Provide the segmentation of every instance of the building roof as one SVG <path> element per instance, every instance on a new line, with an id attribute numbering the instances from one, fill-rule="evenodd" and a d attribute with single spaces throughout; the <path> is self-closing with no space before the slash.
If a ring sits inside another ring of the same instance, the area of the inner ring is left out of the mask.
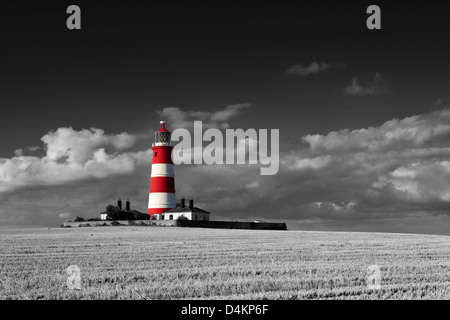
<path id="1" fill-rule="evenodd" d="M 187 206 L 183 208 L 179 206 L 175 207 L 177 208 L 170 209 L 163 212 L 164 213 L 186 213 L 190 212 L 195 213 L 206 213 L 210 214 L 211 213 L 207 211 L 196 207 L 190 208 Z"/>
<path id="2" fill-rule="evenodd" d="M 142 212 L 135 210 L 125 211 L 127 210 L 122 210 L 122 212 L 130 212 L 135 213 L 144 214 L 144 212 Z M 102 212 L 98 213 L 100 214 L 108 214 L 108 212 L 106 211 Z"/>

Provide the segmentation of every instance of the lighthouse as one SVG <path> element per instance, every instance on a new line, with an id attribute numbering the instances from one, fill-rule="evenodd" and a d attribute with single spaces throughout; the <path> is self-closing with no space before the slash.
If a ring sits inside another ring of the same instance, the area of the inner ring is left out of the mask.
<path id="1" fill-rule="evenodd" d="M 165 121 L 160 121 L 162 128 L 155 132 L 155 141 L 152 145 L 153 154 L 151 174 L 150 190 L 149 194 L 148 213 L 151 218 L 162 219 L 162 213 L 165 211 L 176 207 L 174 172 L 174 165 L 171 157 L 171 153 L 173 148 L 171 145 L 171 133 L 165 127 Z"/>

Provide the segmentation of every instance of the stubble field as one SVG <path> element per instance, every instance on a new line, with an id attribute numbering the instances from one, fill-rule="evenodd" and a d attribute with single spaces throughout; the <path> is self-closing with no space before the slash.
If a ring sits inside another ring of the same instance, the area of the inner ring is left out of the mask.
<path id="1" fill-rule="evenodd" d="M 237 230 L 163 227 L 131 227 L 103 227 L 7 230 L 0 230 L 0 299 L 450 299 L 450 237 L 444 236 L 369 233 Z M 381 273 L 381 290 L 367 288 L 367 268 L 372 265 L 379 265 Z M 68 288 L 67 281 L 69 275 L 66 271 L 72 264 L 80 268 L 81 289 Z"/>

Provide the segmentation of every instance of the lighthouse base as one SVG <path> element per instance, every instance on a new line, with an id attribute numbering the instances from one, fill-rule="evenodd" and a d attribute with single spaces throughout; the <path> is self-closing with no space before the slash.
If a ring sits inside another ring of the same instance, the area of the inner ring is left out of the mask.
<path id="1" fill-rule="evenodd" d="M 174 208 L 149 208 L 148 210 L 148 214 L 150 217 L 150 219 L 154 219 L 161 220 L 159 219 L 163 220 L 164 218 L 164 212 L 168 210 L 173 209 Z"/>

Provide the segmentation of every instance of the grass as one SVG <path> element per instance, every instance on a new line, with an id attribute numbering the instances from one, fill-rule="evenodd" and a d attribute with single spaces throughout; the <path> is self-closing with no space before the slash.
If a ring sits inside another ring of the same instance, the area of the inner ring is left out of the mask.
<path id="1" fill-rule="evenodd" d="M 95 227 L 85 228 L 0 230 L 0 299 L 258 299 L 450 299 L 450 237 L 444 236 L 368 233 L 238 230 L 162 227 Z M 367 268 L 371 265 L 379 265 L 382 277 L 380 290 L 367 289 Z M 81 290 L 70 290 L 66 283 L 68 275 L 65 270 L 71 265 L 77 265 L 81 271 Z"/>

